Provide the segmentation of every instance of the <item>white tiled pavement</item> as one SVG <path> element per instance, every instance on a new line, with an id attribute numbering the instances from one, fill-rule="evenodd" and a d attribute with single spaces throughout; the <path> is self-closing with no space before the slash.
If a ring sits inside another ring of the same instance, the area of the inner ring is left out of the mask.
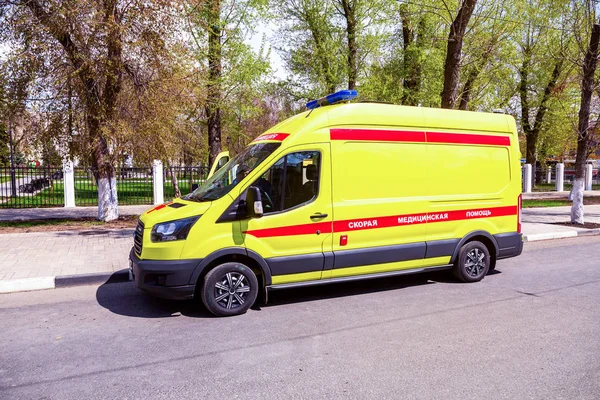
<path id="1" fill-rule="evenodd" d="M 95 273 L 114 272 L 128 267 L 128 255 L 133 243 L 133 229 L 126 230 L 74 231 L 0 234 L 0 281 L 5 280 Z"/>

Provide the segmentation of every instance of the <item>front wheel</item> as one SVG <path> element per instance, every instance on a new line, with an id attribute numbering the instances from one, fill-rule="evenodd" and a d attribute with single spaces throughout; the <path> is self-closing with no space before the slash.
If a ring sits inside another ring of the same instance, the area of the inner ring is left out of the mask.
<path id="1" fill-rule="evenodd" d="M 459 251 L 457 259 L 453 267 L 453 272 L 456 278 L 464 282 L 475 282 L 479 281 L 485 277 L 489 270 L 491 261 L 488 249 L 484 244 L 478 241 L 473 241 L 463 245 Z"/>
<path id="2" fill-rule="evenodd" d="M 230 262 L 219 265 L 207 273 L 200 289 L 201 299 L 208 310 L 216 316 L 231 316 L 245 313 L 254 303 L 257 297 L 258 291 L 258 281 L 253 271 L 245 265 L 235 262 Z"/>

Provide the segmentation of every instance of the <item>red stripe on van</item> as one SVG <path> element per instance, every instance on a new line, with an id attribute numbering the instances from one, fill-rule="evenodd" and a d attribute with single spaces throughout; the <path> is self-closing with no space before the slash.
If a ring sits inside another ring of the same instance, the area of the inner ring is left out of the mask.
<path id="1" fill-rule="evenodd" d="M 501 146 L 510 146 L 510 138 L 506 136 L 481 135 L 477 134 L 464 134 L 440 132 L 427 132 L 426 134 L 428 143 L 464 144 L 492 145 Z"/>
<path id="2" fill-rule="evenodd" d="M 368 141 L 380 141 L 403 142 L 425 142 L 425 131 L 393 130 L 361 129 L 339 129 L 335 128 L 330 130 L 330 140 L 345 140 Z"/>
<path id="3" fill-rule="evenodd" d="M 254 139 L 251 143 L 259 142 L 260 141 L 282 141 L 286 139 L 286 138 L 291 135 L 287 133 L 272 133 L 268 134 L 264 134 Z"/>
<path id="4" fill-rule="evenodd" d="M 358 219 L 339 221 L 334 221 L 334 232 L 343 232 L 359 230 L 384 228 L 429 223 L 454 221 L 515 215 L 517 214 L 517 206 L 500 207 L 462 210 L 413 214 L 405 214 L 401 215 Z"/>
<path id="5" fill-rule="evenodd" d="M 320 223 L 296 225 L 262 229 L 244 231 L 244 233 L 251 235 L 258 238 L 270 237 L 287 236 L 314 234 L 318 231 L 321 233 L 332 233 L 332 222 L 320 222 Z"/>
<path id="6" fill-rule="evenodd" d="M 506 136 L 471 134 L 467 134 L 444 132 L 434 132 L 399 130 L 393 130 L 338 128 L 330 129 L 330 140 L 372 141 L 403 142 L 431 143 L 464 144 L 510 146 L 510 137 Z"/>
<path id="7" fill-rule="evenodd" d="M 510 206 L 472 209 L 412 214 L 405 214 L 393 216 L 388 216 L 347 220 L 330 222 L 325 222 L 263 229 L 251 230 L 244 232 L 257 238 L 270 237 L 315 234 L 318 229 L 322 233 L 331 233 L 333 228 L 333 232 L 343 232 L 394 227 L 427 223 L 431 223 L 497 217 L 517 215 L 518 210 L 518 206 Z"/>

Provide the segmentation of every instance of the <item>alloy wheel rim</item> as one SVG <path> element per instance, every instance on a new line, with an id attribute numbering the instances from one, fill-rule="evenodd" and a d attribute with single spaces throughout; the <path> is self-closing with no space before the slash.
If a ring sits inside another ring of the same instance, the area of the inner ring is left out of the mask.
<path id="1" fill-rule="evenodd" d="M 219 281 L 215 284 L 214 290 L 215 302 L 224 308 L 229 309 L 235 309 L 245 304 L 250 290 L 249 282 L 243 274 L 235 272 L 228 272 L 221 277 Z"/>
<path id="2" fill-rule="evenodd" d="M 475 248 L 468 252 L 466 256 L 466 260 L 465 265 L 466 271 L 470 276 L 475 277 L 479 276 L 484 270 L 486 265 L 485 254 L 484 252 L 477 248 Z"/>

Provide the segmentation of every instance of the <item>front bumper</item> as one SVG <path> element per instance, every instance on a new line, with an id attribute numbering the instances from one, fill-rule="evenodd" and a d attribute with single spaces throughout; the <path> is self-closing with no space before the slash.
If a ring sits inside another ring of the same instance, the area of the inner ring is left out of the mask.
<path id="1" fill-rule="evenodd" d="M 179 260 L 140 260 L 132 249 L 129 256 L 130 264 L 130 268 L 135 284 L 139 289 L 161 298 L 180 300 L 194 298 L 195 282 L 190 283 L 191 278 L 195 269 L 203 259 Z"/>

